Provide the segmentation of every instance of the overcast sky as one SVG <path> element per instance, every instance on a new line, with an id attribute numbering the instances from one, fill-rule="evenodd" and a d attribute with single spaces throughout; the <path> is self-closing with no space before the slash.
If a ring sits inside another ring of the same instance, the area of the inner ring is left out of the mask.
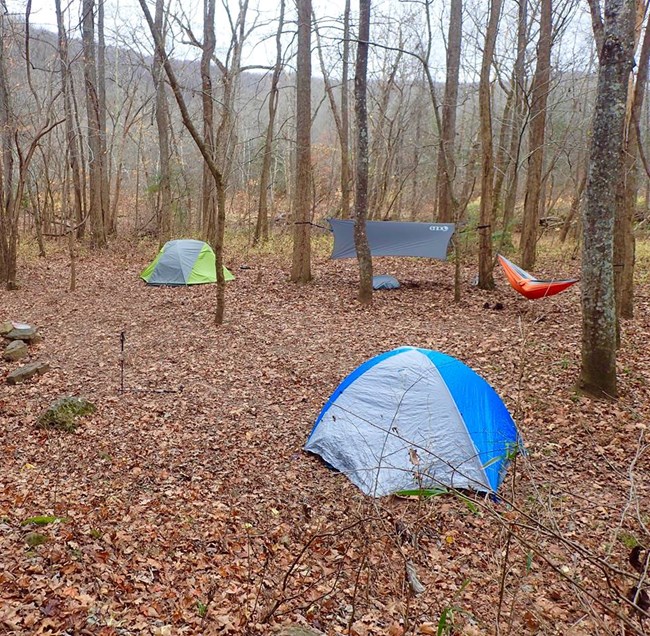
<path id="1" fill-rule="evenodd" d="M 122 46 L 138 48 L 144 53 L 150 52 L 150 37 L 138 0 L 105 0 L 107 40 Z M 250 36 L 243 57 L 243 65 L 268 65 L 275 59 L 275 47 L 273 38 L 279 12 L 279 0 L 250 0 L 247 25 L 256 21 L 261 27 Z M 371 29 L 371 39 L 382 41 L 395 38 L 400 28 L 416 33 L 421 17 L 417 21 L 403 19 L 404 13 L 421 9 L 421 3 L 396 0 L 374 0 L 372 6 L 373 23 Z M 465 59 L 461 72 L 467 81 L 475 81 L 480 62 L 480 55 L 486 0 L 465 0 L 464 30 L 467 36 L 464 43 Z M 564 36 L 564 43 L 555 50 L 567 65 L 581 64 L 580 59 L 587 60 L 592 39 L 586 1 L 584 1 Z M 432 19 L 435 37 L 431 66 L 435 78 L 443 80 L 445 72 L 445 46 L 443 34 L 447 26 L 448 0 L 432 0 Z M 338 25 L 328 32 L 326 24 L 334 25 L 343 12 L 344 0 L 312 0 L 324 43 L 337 43 L 342 33 Z M 198 39 L 202 39 L 202 0 L 171 0 L 177 14 L 184 14 L 186 22 L 190 22 Z M 57 31 L 53 0 L 32 0 L 31 25 Z M 223 54 L 230 38 L 228 23 L 222 0 L 217 0 L 217 54 Z M 73 34 L 79 23 L 81 0 L 62 0 L 70 33 Z M 200 50 L 183 44 L 177 34 L 172 53 L 173 57 L 191 59 L 199 57 Z M 295 30 L 295 0 L 286 0 L 287 44 L 291 33 Z M 26 0 L 7 0 L 10 11 L 24 16 Z M 505 19 L 500 32 L 504 38 L 513 38 L 511 15 L 509 22 Z M 502 61 L 515 54 L 512 46 L 502 46 L 497 55 Z M 316 56 L 313 63 L 313 75 L 320 75 L 320 68 Z M 513 11 L 516 3 L 506 3 L 504 11 Z M 352 0 L 352 12 L 356 15 L 358 0 Z M 236 0 L 229 0 L 230 5 L 236 5 Z M 383 56 L 377 51 L 377 60 Z M 149 1 L 153 11 L 153 0 Z"/>
<path id="2" fill-rule="evenodd" d="M 250 44 L 245 51 L 244 64 L 264 64 L 274 59 L 274 42 L 265 42 L 274 31 L 279 11 L 279 4 L 277 0 L 249 0 L 248 25 L 255 20 L 261 25 L 259 31 L 250 38 Z M 149 35 L 138 0 L 106 0 L 105 8 L 107 39 L 112 39 L 111 34 L 117 35 L 117 41 L 127 43 L 134 38 L 145 42 L 149 41 Z M 56 17 L 54 7 L 54 0 L 32 0 L 30 23 L 33 27 L 56 31 Z M 198 38 L 202 37 L 202 0 L 184 0 L 180 2 L 173 0 L 171 3 L 183 8 L 176 10 L 179 15 L 183 13 L 191 22 Z M 319 18 L 326 16 L 336 17 L 343 12 L 344 0 L 313 0 L 314 10 Z M 229 30 L 226 13 L 221 2 L 218 0 L 216 24 L 217 38 L 217 47 L 223 47 L 229 39 Z M 63 0 L 64 12 L 67 5 L 66 19 L 71 34 L 79 23 L 81 0 L 70 0 L 68 4 Z M 8 7 L 11 12 L 24 16 L 26 0 L 7 0 Z M 199 56 L 198 52 L 190 47 L 183 47 L 179 42 L 176 53 L 186 57 Z M 295 12 L 295 0 L 286 0 L 286 20 L 293 20 Z M 149 2 L 153 13 L 153 4 Z M 286 27 L 290 30 L 295 27 Z"/>

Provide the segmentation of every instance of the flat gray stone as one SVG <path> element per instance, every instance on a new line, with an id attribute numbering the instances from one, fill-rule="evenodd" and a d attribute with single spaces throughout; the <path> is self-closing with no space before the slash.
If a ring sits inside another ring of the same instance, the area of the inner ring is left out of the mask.
<path id="1" fill-rule="evenodd" d="M 42 375 L 48 371 L 49 371 L 50 367 L 49 363 L 42 361 L 38 361 L 23 366 L 16 369 L 7 376 L 7 384 L 14 385 L 20 383 L 36 375 Z"/>
<path id="2" fill-rule="evenodd" d="M 8 333 L 11 332 L 14 328 L 12 323 L 8 321 L 3 321 L 5 322 L 0 322 L 0 336 L 3 336 Z"/>
<path id="3" fill-rule="evenodd" d="M 4 338 L 11 340 L 20 340 L 32 344 L 40 341 L 41 337 L 36 328 L 28 325 L 22 325 L 19 327 L 15 327 L 8 333 L 4 334 Z"/>
<path id="4" fill-rule="evenodd" d="M 13 340 L 8 345 L 3 353 L 3 359 L 10 361 L 15 361 L 20 359 L 28 355 L 28 348 L 25 342 L 21 340 Z"/>

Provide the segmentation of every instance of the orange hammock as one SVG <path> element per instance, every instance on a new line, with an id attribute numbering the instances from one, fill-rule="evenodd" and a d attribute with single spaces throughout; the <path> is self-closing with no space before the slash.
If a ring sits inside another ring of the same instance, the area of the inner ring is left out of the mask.
<path id="1" fill-rule="evenodd" d="M 579 281 L 578 279 L 560 280 L 542 280 L 536 279 L 531 275 L 501 255 L 497 255 L 511 286 L 518 292 L 529 299 L 537 299 L 554 295 L 563 291 Z"/>

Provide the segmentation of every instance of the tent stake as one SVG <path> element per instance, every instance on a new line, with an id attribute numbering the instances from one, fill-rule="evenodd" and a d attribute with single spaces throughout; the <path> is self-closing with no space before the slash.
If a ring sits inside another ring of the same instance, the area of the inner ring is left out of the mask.
<path id="1" fill-rule="evenodd" d="M 124 392 L 124 360 L 125 338 L 125 331 L 121 331 L 120 336 L 120 344 L 121 348 L 120 361 L 120 393 L 123 394 Z"/>

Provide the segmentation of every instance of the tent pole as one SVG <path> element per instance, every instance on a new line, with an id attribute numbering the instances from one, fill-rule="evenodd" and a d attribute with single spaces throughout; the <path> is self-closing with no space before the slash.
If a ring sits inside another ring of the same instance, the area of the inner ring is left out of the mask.
<path id="1" fill-rule="evenodd" d="M 125 331 L 121 331 L 120 336 L 120 344 L 121 348 L 120 361 L 120 393 L 123 394 L 124 392 L 124 360 L 125 338 Z"/>

